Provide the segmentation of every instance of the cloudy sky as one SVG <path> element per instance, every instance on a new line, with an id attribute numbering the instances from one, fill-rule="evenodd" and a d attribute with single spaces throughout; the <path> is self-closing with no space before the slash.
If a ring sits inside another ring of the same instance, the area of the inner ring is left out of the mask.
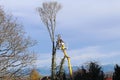
<path id="1" fill-rule="evenodd" d="M 66 43 L 68 48 L 67 53 L 68 51 L 68 54 L 71 58 L 72 65 L 78 65 L 78 66 L 85 63 L 89 61 L 97 61 L 101 63 L 102 64 L 116 64 L 116 63 L 120 64 L 120 36 L 120 0 L 55 0 L 58 1 L 62 6 L 62 8 L 57 15 L 57 22 L 56 35 L 61 34 L 63 39 Z M 41 7 L 43 2 L 50 1 L 54 1 L 52 0 L 0 0 L 0 5 L 2 5 L 4 9 L 7 13 L 13 14 L 13 16 L 17 18 L 18 22 L 21 24 L 23 24 L 24 28 L 27 33 L 27 35 L 31 36 L 32 38 L 33 39 L 38 41 L 38 43 L 35 47 L 31 48 L 37 53 L 38 57 L 38 59 L 36 65 L 41 67 L 46 66 L 50 66 L 51 62 L 51 44 L 49 36 L 46 28 L 40 19 L 39 14 L 36 10 L 37 7 Z M 58 65 L 60 60 L 63 56 L 63 53 L 60 52 L 62 51 L 58 51 L 57 54 L 57 63 Z"/>

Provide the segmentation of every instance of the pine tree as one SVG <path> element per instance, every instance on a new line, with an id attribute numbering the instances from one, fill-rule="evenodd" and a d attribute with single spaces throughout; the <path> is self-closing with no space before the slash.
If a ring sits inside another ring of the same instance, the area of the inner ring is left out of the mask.
<path id="1" fill-rule="evenodd" d="M 104 74 L 102 70 L 101 69 L 100 65 L 99 65 L 95 62 L 90 62 L 88 65 L 88 79 L 91 80 L 104 80 Z"/>
<path id="2" fill-rule="evenodd" d="M 74 74 L 74 80 L 87 80 L 87 74 L 86 70 L 82 65 L 82 68 L 77 70 Z"/>
<path id="3" fill-rule="evenodd" d="M 120 78 L 120 66 L 116 64 L 115 68 L 113 69 L 115 70 L 113 74 L 113 80 L 119 80 Z"/>
<path id="4" fill-rule="evenodd" d="M 74 80 L 104 80 L 104 74 L 101 67 L 100 68 L 100 64 L 99 66 L 96 62 L 90 62 L 89 64 L 84 67 L 85 66 L 83 66 L 75 72 L 74 73 Z"/>
<path id="5" fill-rule="evenodd" d="M 95 62 L 90 62 L 88 65 L 88 71 L 89 79 L 92 80 L 104 80 L 104 74 L 102 70 L 101 71 L 101 66 L 99 65 Z"/>

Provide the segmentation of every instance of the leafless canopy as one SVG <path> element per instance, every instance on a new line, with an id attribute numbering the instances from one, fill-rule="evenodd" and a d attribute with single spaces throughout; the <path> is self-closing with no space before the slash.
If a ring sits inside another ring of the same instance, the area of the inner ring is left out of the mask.
<path id="1" fill-rule="evenodd" d="M 24 68 L 33 62 L 34 58 L 35 59 L 33 54 L 29 54 L 32 52 L 29 52 L 29 47 L 31 47 L 35 44 L 30 40 L 29 36 L 28 38 L 24 36 L 24 32 L 21 25 L 16 22 L 16 20 L 14 20 L 12 16 L 8 15 L 5 14 L 3 10 L 3 9 L 0 8 L 0 77 L 2 77 L 2 76 L 10 73 L 11 74 L 16 74 Z"/>
<path id="2" fill-rule="evenodd" d="M 54 34 L 56 25 L 56 16 L 57 12 L 61 9 L 61 5 L 56 2 L 45 2 L 44 4 L 43 2 L 43 7 L 39 7 L 38 10 L 42 21 L 46 26 L 50 35 L 50 37 L 53 43 L 54 38 Z"/>

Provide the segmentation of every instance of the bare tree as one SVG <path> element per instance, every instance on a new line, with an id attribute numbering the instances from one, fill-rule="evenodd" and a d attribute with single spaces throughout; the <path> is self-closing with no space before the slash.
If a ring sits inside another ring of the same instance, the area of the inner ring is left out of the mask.
<path id="1" fill-rule="evenodd" d="M 29 51 L 29 47 L 31 47 L 36 43 L 28 37 L 24 36 L 25 34 L 25 32 L 23 30 L 21 25 L 16 22 L 11 15 L 6 15 L 3 10 L 4 9 L 0 8 L 0 77 L 2 77 L 4 75 L 10 75 L 12 76 L 21 73 L 19 72 L 30 64 L 35 60 L 35 56 L 34 56 L 33 52 L 31 52 Z"/>
<path id="2" fill-rule="evenodd" d="M 42 22 L 44 23 L 47 28 L 51 39 L 52 45 L 52 66 L 51 64 L 52 70 L 51 69 L 52 80 L 56 79 L 55 78 L 55 75 L 56 61 L 55 62 L 56 54 L 55 41 L 54 37 L 55 35 L 56 21 L 56 16 L 57 12 L 61 9 L 61 5 L 56 2 L 47 2 L 43 3 L 43 6 L 42 7 L 38 7 L 38 11 L 40 15 Z"/>
<path id="3" fill-rule="evenodd" d="M 4 16 L 5 18 L 4 13 L 4 12 L 2 8 L 1 7 L 0 5 L 0 25 L 4 20 Z"/>

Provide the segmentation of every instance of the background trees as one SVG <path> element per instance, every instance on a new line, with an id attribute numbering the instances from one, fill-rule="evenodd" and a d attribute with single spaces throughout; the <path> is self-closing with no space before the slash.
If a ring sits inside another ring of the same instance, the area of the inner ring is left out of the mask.
<path id="1" fill-rule="evenodd" d="M 56 70 L 55 72 L 56 64 L 56 60 L 55 62 L 56 57 L 56 53 L 55 40 L 55 35 L 56 21 L 56 16 L 57 12 L 61 9 L 61 5 L 56 2 L 44 2 L 42 7 L 38 7 L 38 11 L 40 15 L 42 21 L 45 25 L 46 26 L 50 36 L 52 44 L 52 60 L 51 69 L 52 67 L 51 72 L 52 80 L 56 79 L 55 78 L 55 74 Z"/>
<path id="2" fill-rule="evenodd" d="M 88 72 L 89 80 L 104 80 L 104 76 L 101 66 L 99 65 L 95 62 L 90 62 L 88 65 Z"/>
<path id="3" fill-rule="evenodd" d="M 116 64 L 115 68 L 114 69 L 115 72 L 113 74 L 113 80 L 119 80 L 120 78 L 120 66 Z"/>
<path id="4" fill-rule="evenodd" d="M 82 68 L 77 70 L 78 71 L 74 72 L 74 80 L 104 80 L 104 74 L 100 65 L 99 65 L 95 62 L 91 62 L 84 67 L 82 65 Z"/>
<path id="5" fill-rule="evenodd" d="M 87 80 L 88 78 L 88 74 L 86 69 L 82 66 L 82 68 L 77 70 L 78 71 L 74 72 L 74 80 Z"/>
<path id="6" fill-rule="evenodd" d="M 30 74 L 30 80 L 40 80 L 40 76 L 36 69 L 33 69 Z"/>
<path id="7" fill-rule="evenodd" d="M 22 72 L 22 70 L 30 64 L 35 60 L 35 56 L 34 56 L 33 52 L 29 51 L 29 48 L 33 46 L 36 43 L 28 37 L 25 36 L 25 33 L 22 28 L 22 25 L 18 24 L 14 18 L 10 15 L 5 14 L 5 13 L 1 7 L 0 8 L 0 77 L 4 76 L 5 75 L 16 76 L 14 75 L 20 76 Z"/>

